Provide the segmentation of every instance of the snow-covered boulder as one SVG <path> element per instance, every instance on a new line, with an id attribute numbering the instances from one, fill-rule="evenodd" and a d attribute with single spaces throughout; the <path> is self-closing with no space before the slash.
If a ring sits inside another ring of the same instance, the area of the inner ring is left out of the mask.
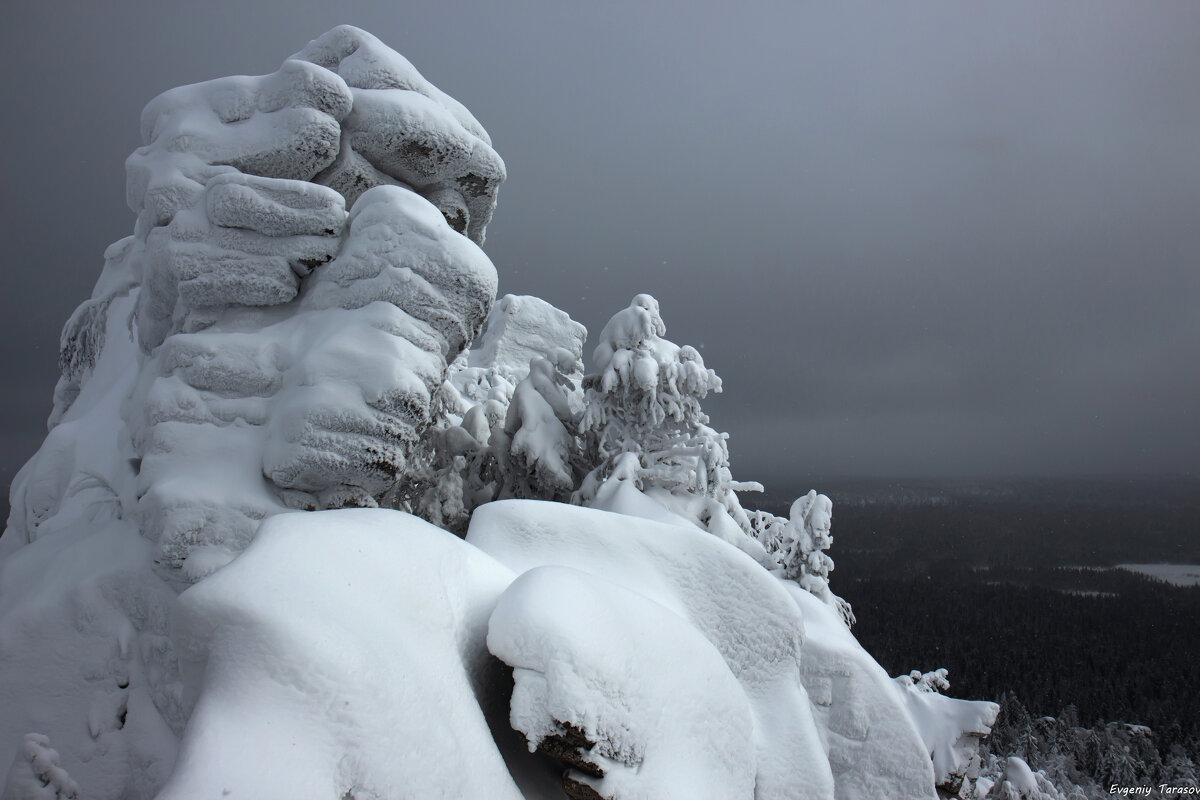
<path id="1" fill-rule="evenodd" d="M 382 795 L 417 780 L 424 796 L 500 796 L 548 797 L 546 765 L 535 756 L 502 744 L 504 717 L 481 712 L 512 695 L 507 720 L 538 750 L 566 764 L 563 785 L 576 797 L 817 798 L 934 797 L 932 764 L 896 687 L 851 637 L 832 609 L 789 582 L 781 582 L 738 550 L 690 525 L 671 525 L 557 503 L 503 500 L 477 509 L 466 542 L 401 512 L 350 510 L 273 516 L 240 559 L 184 593 L 176 641 L 186 679 L 185 705 L 191 712 L 178 764 L 164 797 L 189 797 L 220 783 L 249 793 L 288 795 L 302 765 L 310 796 Z M 487 651 L 513 668 L 509 685 Z M 448 769 L 469 761 L 473 770 Z"/>
<path id="2" fill-rule="evenodd" d="M 398 511 L 357 510 L 279 515 L 266 522 L 250 548 L 235 563 L 184 592 L 177 638 L 188 700 L 194 704 L 175 770 L 159 797 L 165 800 L 218 796 L 233 798 L 454 797 L 521 798 L 522 793 L 510 775 L 483 713 L 491 659 L 485 647 L 488 619 L 499 595 L 514 577 L 508 569 L 451 534 Z"/>
<path id="3" fill-rule="evenodd" d="M 567 567 L 616 585 L 662 607 L 689 623 L 712 644 L 740 685 L 753 718 L 757 798 L 833 798 L 835 785 L 807 695 L 801 683 L 801 650 L 805 637 L 804 617 L 778 581 L 753 560 L 730 545 L 692 526 L 672 525 L 563 504 L 514 500 L 488 504 L 476 510 L 466 539 L 519 574 L 541 566 Z M 537 673 L 528 667 L 542 654 L 525 653 L 516 680 L 552 681 L 556 675 Z M 577 719 L 558 719 L 590 733 L 586 706 L 576 705 Z M 503 657 L 518 660 L 511 639 L 498 633 L 505 645 Z M 916 760 L 929 762 L 917 743 Z M 582 676 L 563 674 L 563 680 L 578 681 Z M 562 686 L 550 685 L 548 692 L 563 691 Z M 541 729 L 525 732 L 536 740 Z M 653 669 L 655 661 L 647 660 L 646 669 Z M 545 721 L 545 715 L 528 717 Z"/>
<path id="4" fill-rule="evenodd" d="M 754 797 L 756 759 L 753 712 L 741 686 L 714 645 L 688 621 L 649 598 L 598 577 L 572 568 L 549 566 L 526 571 L 502 596 L 489 624 L 488 649 L 514 668 L 515 682 L 511 704 L 511 723 L 536 747 L 559 758 L 572 768 L 565 779 L 569 791 L 579 792 L 583 785 L 605 798 L 672 797 L 720 800 Z"/>

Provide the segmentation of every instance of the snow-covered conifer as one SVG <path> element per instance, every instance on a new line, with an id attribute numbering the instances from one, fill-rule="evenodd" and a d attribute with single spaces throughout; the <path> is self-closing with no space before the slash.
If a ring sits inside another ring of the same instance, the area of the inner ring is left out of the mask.
<path id="1" fill-rule="evenodd" d="M 832 502 L 826 495 L 810 490 L 807 494 L 797 499 L 791 506 L 788 521 L 756 512 L 754 529 L 758 538 L 783 567 L 783 574 L 838 610 L 848 626 L 853 624 L 854 616 L 849 604 L 832 593 L 829 587 L 829 576 L 834 568 L 834 560 L 825 552 L 832 544 L 831 526 L 832 518 Z"/>
<path id="2" fill-rule="evenodd" d="M 570 352 L 560 348 L 554 350 L 548 358 L 535 358 L 530 361 L 528 375 L 517 385 L 507 411 L 501 435 L 494 435 L 494 447 L 502 449 L 505 474 L 504 496 L 552 500 L 566 500 L 575 488 L 580 454 L 578 430 L 579 415 L 571 409 L 570 394 L 576 387 L 569 377 L 577 368 L 577 361 Z"/>
<path id="3" fill-rule="evenodd" d="M 593 468 L 574 497 L 574 501 L 589 505 L 624 453 L 637 456 L 637 487 L 676 514 L 762 558 L 761 548 L 753 539 L 751 522 L 735 494 L 738 490 L 761 490 L 761 485 L 734 481 L 730 472 L 727 435 L 712 428 L 700 402 L 710 393 L 721 392 L 722 382 L 694 347 L 677 345 L 663 337 L 667 331 L 656 299 L 641 293 L 606 323 L 595 349 L 590 373 L 584 378 L 585 398 L 583 421 L 587 457 Z"/>
<path id="4" fill-rule="evenodd" d="M 944 668 L 939 669 L 924 673 L 919 670 L 912 670 L 906 678 L 918 691 L 940 693 L 949 689 L 948 671 Z"/>
<path id="5" fill-rule="evenodd" d="M 60 765 L 60 754 L 51 747 L 49 738 L 43 734 L 31 733 L 25 736 L 10 768 L 3 789 L 3 799 L 8 800 L 72 800 L 80 795 L 78 786 Z"/>
<path id="6" fill-rule="evenodd" d="M 496 499 L 510 497 L 565 501 L 576 487 L 581 461 L 578 425 L 582 410 L 580 352 L 587 330 L 558 309 L 537 297 L 507 295 L 494 306 L 482 337 L 450 365 L 438 395 L 434 422 L 425 433 L 420 453 L 400 477 L 386 505 L 414 512 L 443 528 L 462 534 L 475 507 Z"/>

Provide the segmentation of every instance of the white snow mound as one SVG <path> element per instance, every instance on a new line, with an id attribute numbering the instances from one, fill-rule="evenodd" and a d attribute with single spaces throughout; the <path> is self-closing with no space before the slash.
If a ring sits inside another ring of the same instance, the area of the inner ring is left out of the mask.
<path id="1" fill-rule="evenodd" d="M 196 696 L 175 772 L 159 797 L 168 800 L 214 796 L 234 798 L 301 797 L 521 798 L 500 755 L 479 705 L 489 659 L 485 646 L 487 621 L 496 599 L 513 577 L 507 569 L 453 535 L 398 511 L 351 510 L 285 514 L 266 521 L 251 547 L 233 563 L 181 594 L 182 611 L 177 639 L 189 697 Z"/>
<path id="2" fill-rule="evenodd" d="M 687 621 L 652 600 L 603 579 L 566 567 L 540 567 L 523 574 L 502 596 L 489 624 L 488 648 L 516 670 L 510 722 L 527 736 L 532 747 L 564 732 L 562 721 L 568 721 L 596 745 L 585 753 L 586 762 L 571 771 L 570 778 L 612 799 L 681 797 L 718 800 L 754 797 L 755 755 L 751 707 L 744 692 L 713 645 Z"/>
<path id="3" fill-rule="evenodd" d="M 754 724 L 757 798 L 833 798 L 833 780 L 805 691 L 800 682 L 800 652 L 804 637 L 804 619 L 779 582 L 744 553 L 697 528 L 664 524 L 586 508 L 536 501 L 502 501 L 481 506 L 473 515 L 467 540 L 518 573 L 548 565 L 567 566 L 617 585 L 655 602 L 690 623 L 714 645 L 750 702 Z M 559 720 L 578 725 L 578 720 Z"/>

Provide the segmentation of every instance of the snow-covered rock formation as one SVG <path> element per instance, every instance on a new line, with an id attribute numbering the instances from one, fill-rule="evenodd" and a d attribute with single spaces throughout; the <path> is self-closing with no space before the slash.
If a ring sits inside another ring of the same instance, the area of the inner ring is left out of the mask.
<path id="1" fill-rule="evenodd" d="M 479 332 L 496 293 L 496 272 L 479 247 L 505 169 L 482 128 L 462 107 L 433 88 L 404 59 L 364 32 L 343 26 L 319 38 L 269 76 L 226 78 L 168 91 L 148 104 L 141 121 L 145 144 L 127 161 L 129 206 L 139 215 L 134 235 L 111 247 L 93 298 L 78 309 L 63 333 L 64 376 L 58 387 L 50 440 L 14 485 L 14 537 L 30 539 L 81 481 L 111 498 L 135 495 L 140 528 L 157 542 L 165 578 L 178 584 L 195 580 L 241 552 L 261 519 L 285 509 L 370 505 L 394 482 L 431 414 L 431 402 L 449 364 Z M 80 437 L 61 424 L 92 416 L 87 428 L 129 433 L 117 446 L 127 464 L 81 464 Z M 80 402 L 81 387 L 111 384 L 114 396 L 103 402 Z M 137 354 L 128 352 L 130 330 L 136 330 Z M 107 353 L 113 369 L 94 374 Z"/>
<path id="2" fill-rule="evenodd" d="M 787 520 L 743 509 L 734 492 L 762 487 L 732 480 L 726 437 L 710 427 L 699 402 L 721 382 L 694 349 L 669 343 L 656 300 L 641 294 L 603 330 L 588 370 L 582 326 L 537 297 L 496 298 L 497 272 L 480 248 L 505 168 L 480 124 L 369 33 L 341 26 L 315 40 L 268 76 L 221 79 L 168 91 L 145 107 L 142 146 L 126 162 L 135 233 L 110 247 L 95 291 L 66 324 L 48 437 L 11 486 L 12 513 L 0 542 L 0 761 L 5 798 L 329 797 L 729 798 L 935 798 L 935 783 L 969 773 L 969 738 L 983 734 L 992 705 L 918 697 L 886 675 L 850 634 L 843 604 L 829 591 L 829 500 L 811 493 Z"/>

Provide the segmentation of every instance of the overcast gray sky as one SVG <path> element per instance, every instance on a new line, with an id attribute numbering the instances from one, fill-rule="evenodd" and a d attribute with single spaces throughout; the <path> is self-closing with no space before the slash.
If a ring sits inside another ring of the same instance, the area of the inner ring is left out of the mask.
<path id="1" fill-rule="evenodd" d="M 3 198 L 0 473 L 5 483 L 41 440 L 54 382 L 58 329 L 96 280 L 106 245 L 132 232 L 133 214 L 124 206 L 124 157 L 137 146 L 139 109 L 161 90 L 222 75 L 267 73 L 312 38 L 341 21 L 365 27 L 408 57 L 428 79 L 464 103 L 487 128 L 510 171 L 485 246 L 501 275 L 501 292 L 540 294 L 598 333 L 606 318 L 643 290 L 658 296 L 672 341 L 695 345 L 725 380 L 725 394 L 705 404 L 717 428 L 730 431 L 735 476 L 778 485 L 790 476 L 1196 472 L 1200 439 L 1200 2 L 827 3 L 421 3 L 296 2 L 109 3 L 19 0 L 8 7 L 2 37 L 5 171 Z"/>

